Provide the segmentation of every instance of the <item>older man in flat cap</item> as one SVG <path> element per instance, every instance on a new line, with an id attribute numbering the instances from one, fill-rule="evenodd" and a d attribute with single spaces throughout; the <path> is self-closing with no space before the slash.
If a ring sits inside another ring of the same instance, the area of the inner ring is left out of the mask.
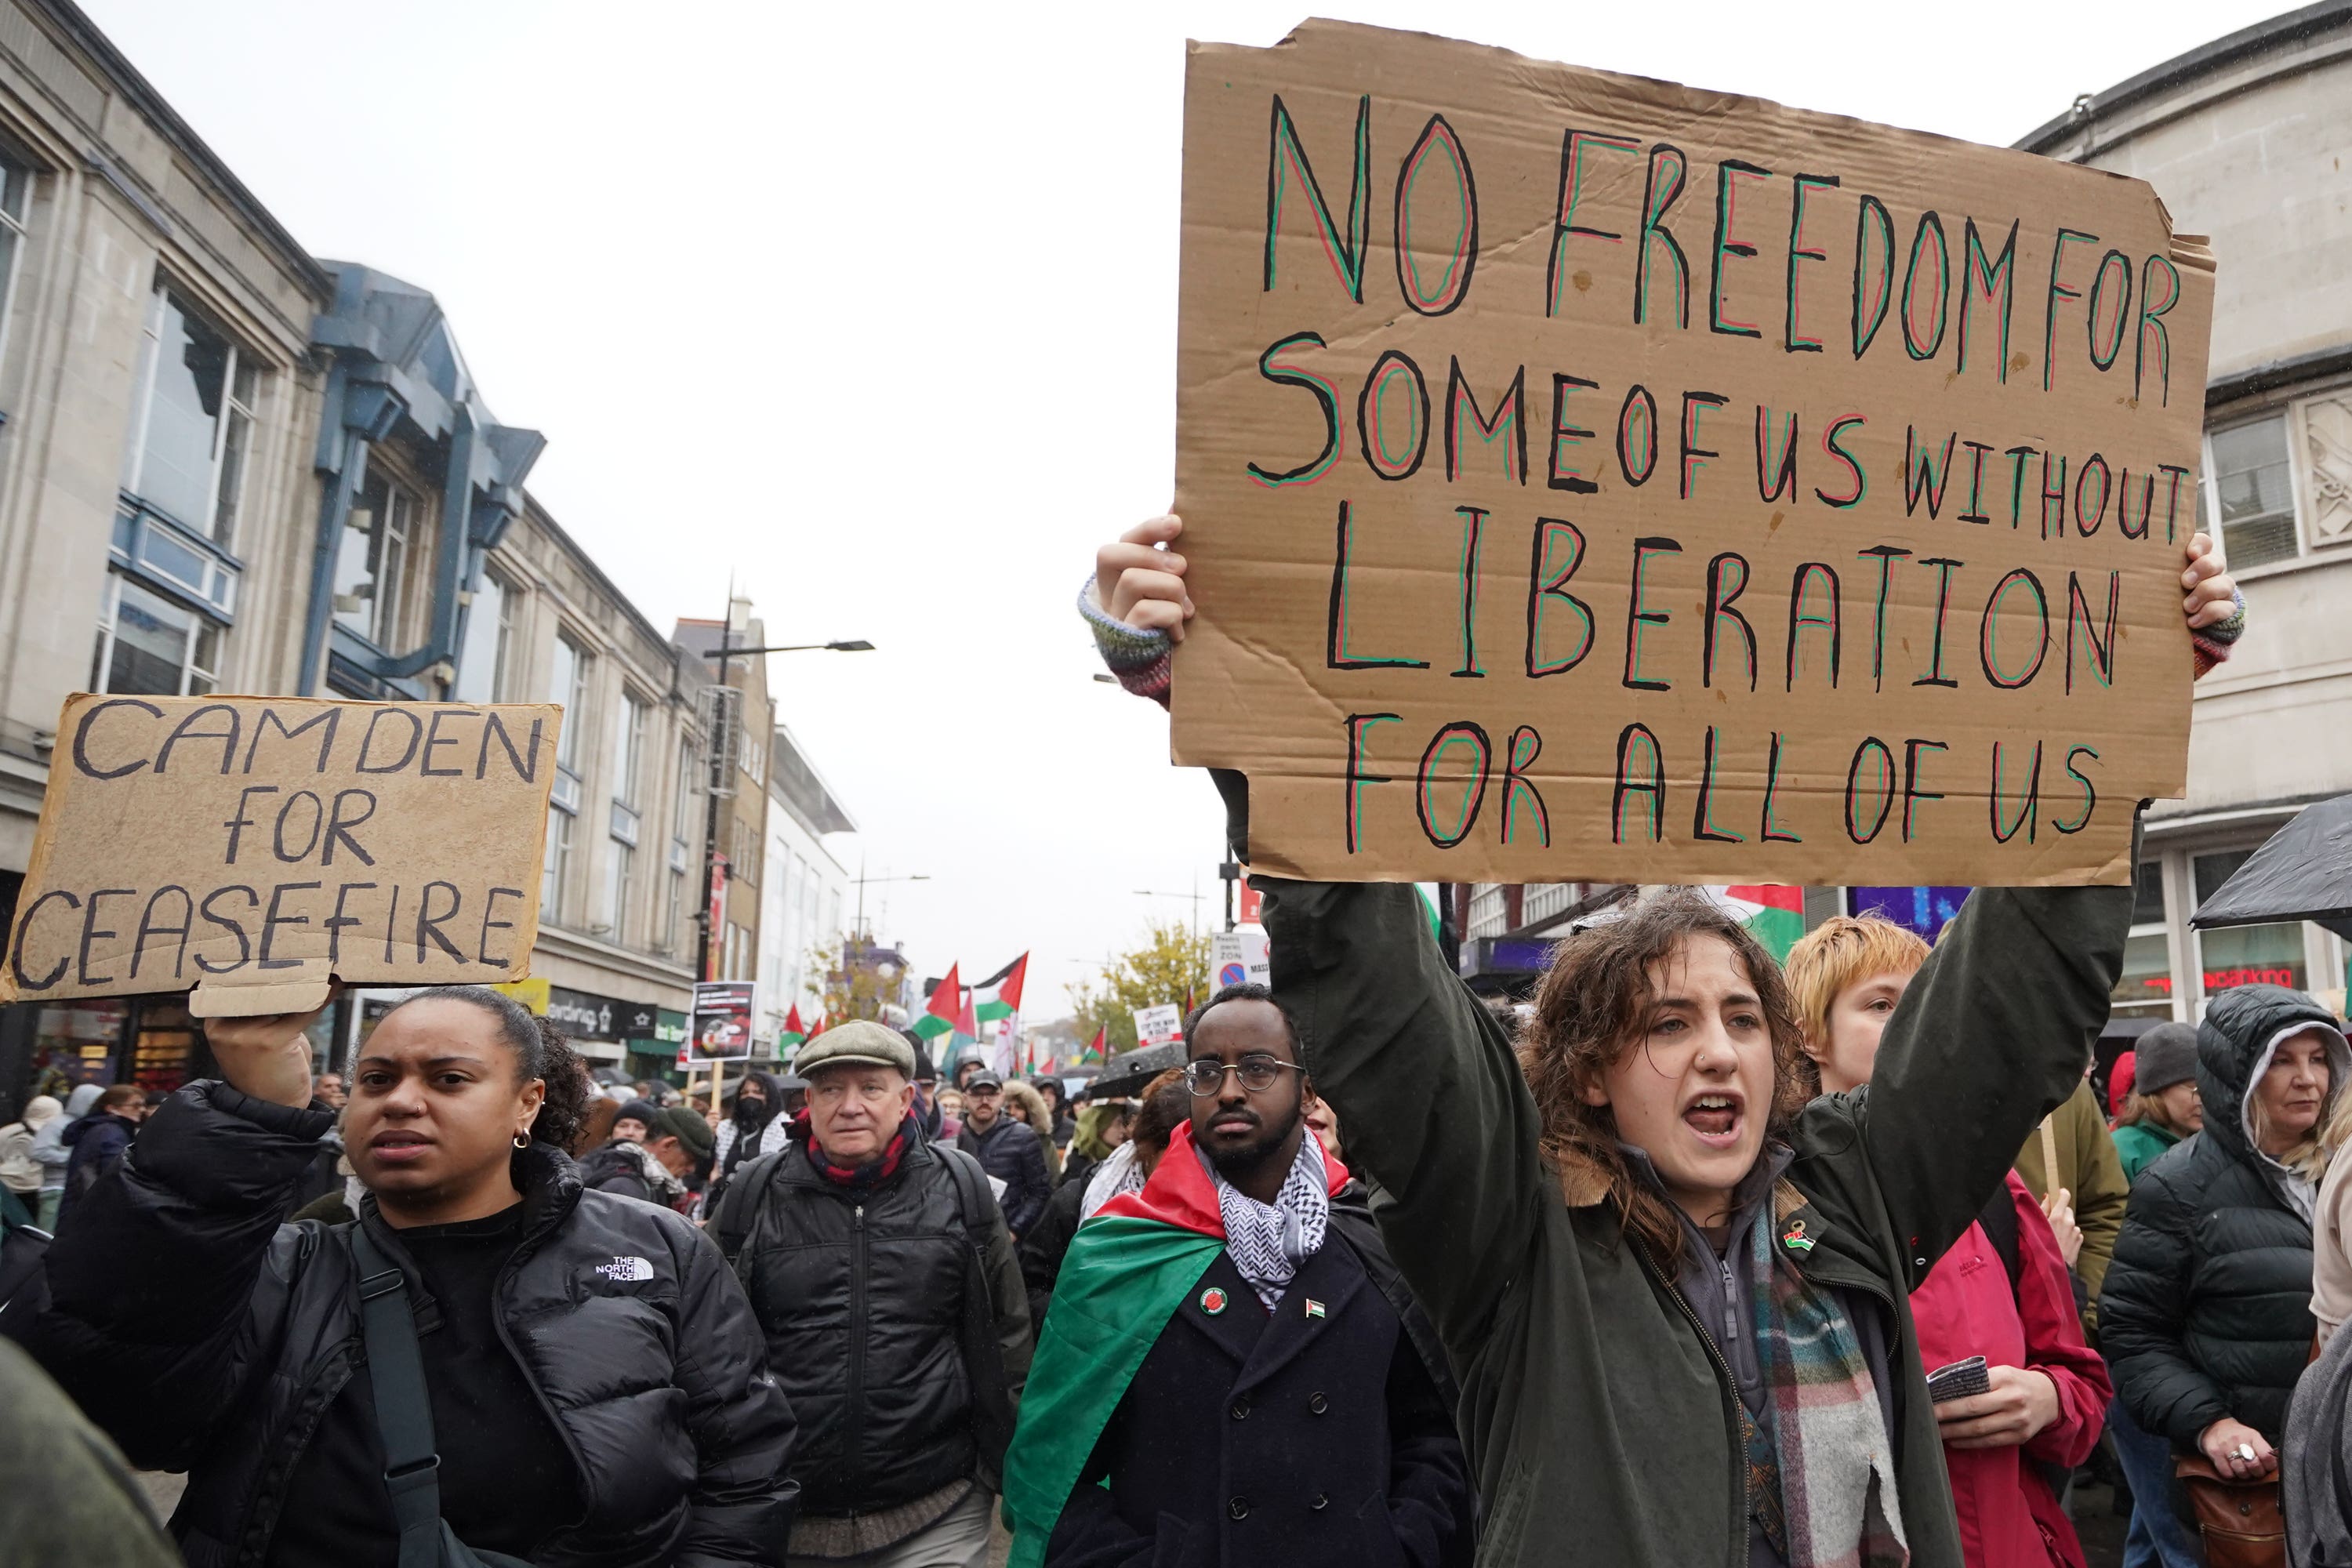
<path id="1" fill-rule="evenodd" d="M 809 1083 L 807 1137 L 738 1168 L 712 1226 L 767 1333 L 770 1363 L 802 1426 L 789 1469 L 803 1489 L 790 1549 L 792 1568 L 977 1568 L 987 1557 L 991 1508 L 1032 1349 L 1026 1295 L 1009 1233 L 988 1179 L 969 1154 L 927 1140 L 913 1111 L 915 1053 L 903 1036 L 878 1024 L 856 1019 L 830 1028 L 801 1047 L 793 1070 Z"/>

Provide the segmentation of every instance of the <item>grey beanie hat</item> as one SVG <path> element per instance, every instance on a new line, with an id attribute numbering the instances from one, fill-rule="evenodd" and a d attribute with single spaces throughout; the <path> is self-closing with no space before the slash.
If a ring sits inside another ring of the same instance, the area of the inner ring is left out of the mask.
<path id="1" fill-rule="evenodd" d="M 2168 1021 L 2140 1036 L 2134 1044 L 2135 1061 L 2132 1086 L 2134 1093 L 2155 1094 L 2176 1084 L 2196 1079 L 2198 1033 L 2191 1026 Z"/>

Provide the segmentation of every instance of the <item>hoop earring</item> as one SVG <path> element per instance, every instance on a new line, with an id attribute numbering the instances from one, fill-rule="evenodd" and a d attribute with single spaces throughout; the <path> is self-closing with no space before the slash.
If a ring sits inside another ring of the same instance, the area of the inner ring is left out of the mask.
<path id="1" fill-rule="evenodd" d="M 520 1151 L 528 1149 L 530 1145 L 531 1140 L 528 1134 L 518 1131 L 512 1141 L 512 1145 L 515 1150 Z"/>

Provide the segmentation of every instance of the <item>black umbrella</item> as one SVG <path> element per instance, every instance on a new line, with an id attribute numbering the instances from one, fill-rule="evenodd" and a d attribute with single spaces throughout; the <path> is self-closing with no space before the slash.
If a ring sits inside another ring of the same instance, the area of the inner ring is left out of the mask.
<path id="1" fill-rule="evenodd" d="M 2190 925 L 2201 929 L 2307 920 L 2352 940 L 2352 795 L 2343 795 L 2308 806 L 2258 849 L 2194 912 Z"/>
<path id="2" fill-rule="evenodd" d="M 1114 1059 L 1100 1076 L 1087 1085 L 1083 1097 L 1090 1101 L 1131 1097 L 1164 1071 L 1183 1067 L 1188 1059 L 1182 1045 L 1171 1043 L 1147 1047 L 1122 1054 Z"/>

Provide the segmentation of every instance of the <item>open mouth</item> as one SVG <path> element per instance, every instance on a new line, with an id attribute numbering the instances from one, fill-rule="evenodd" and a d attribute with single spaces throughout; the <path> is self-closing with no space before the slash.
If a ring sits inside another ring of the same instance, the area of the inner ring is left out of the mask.
<path id="1" fill-rule="evenodd" d="M 1739 1096 L 1727 1093 L 1706 1093 L 1697 1097 L 1685 1109 L 1683 1121 L 1704 1142 L 1715 1147 L 1728 1147 L 1736 1143 L 1741 1121 L 1743 1106 Z"/>
<path id="2" fill-rule="evenodd" d="M 414 1131 L 394 1131 L 380 1133 L 371 1140 L 368 1147 L 371 1154 L 380 1161 L 390 1163 L 404 1163 L 419 1158 L 431 1145 L 431 1141 Z"/>

